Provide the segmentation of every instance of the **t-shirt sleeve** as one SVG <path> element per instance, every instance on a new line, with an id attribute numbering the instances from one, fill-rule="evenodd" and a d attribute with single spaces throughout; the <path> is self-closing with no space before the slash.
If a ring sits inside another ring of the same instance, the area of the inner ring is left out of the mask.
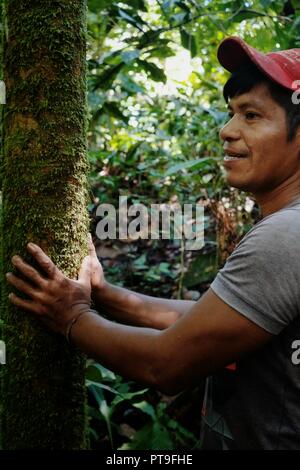
<path id="1" fill-rule="evenodd" d="M 286 211 L 282 214 L 274 215 L 262 221 L 247 234 L 231 255 L 212 283 L 211 288 L 219 298 L 243 315 L 270 333 L 277 334 L 299 315 L 300 287 L 300 255 L 299 244 L 300 222 L 295 223 L 295 211 Z M 298 211 L 297 218 L 300 219 Z"/>

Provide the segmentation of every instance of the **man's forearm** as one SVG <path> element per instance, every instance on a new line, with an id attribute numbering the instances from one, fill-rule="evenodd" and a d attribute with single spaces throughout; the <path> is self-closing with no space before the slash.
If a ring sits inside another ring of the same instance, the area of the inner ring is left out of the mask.
<path id="1" fill-rule="evenodd" d="M 183 315 L 189 311 L 195 303 L 194 301 L 163 299 L 140 294 L 123 288 L 106 283 L 105 288 L 93 291 L 93 298 L 96 308 L 100 311 L 104 311 L 112 318 L 120 322 L 132 325 L 157 329 L 164 329 L 170 326 L 174 323 Z"/>
<path id="2" fill-rule="evenodd" d="M 162 332 L 154 329 L 146 328 L 138 328 L 109 321 L 99 315 L 95 312 L 87 310 L 85 314 L 81 315 L 70 331 L 70 341 L 90 357 L 118 373 L 148 386 L 159 387 L 161 365 L 162 361 L 162 352 L 159 346 L 159 337 Z"/>

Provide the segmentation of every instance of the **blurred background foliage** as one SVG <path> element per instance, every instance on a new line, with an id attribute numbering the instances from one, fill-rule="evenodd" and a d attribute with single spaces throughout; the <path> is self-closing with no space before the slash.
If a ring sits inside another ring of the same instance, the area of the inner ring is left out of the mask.
<path id="1" fill-rule="evenodd" d="M 222 149 L 217 132 L 227 119 L 226 109 L 222 96 L 222 88 L 229 75 L 217 63 L 216 51 L 221 39 L 236 34 L 261 51 L 300 47 L 300 0 L 256 0 L 244 2 L 237 0 L 120 0 L 88 0 L 88 100 L 90 117 L 88 133 L 91 199 L 90 208 L 93 234 L 97 224 L 96 210 L 100 203 L 110 203 L 118 207 L 118 197 L 126 194 L 129 203 L 142 202 L 148 207 L 155 203 L 202 203 L 205 207 L 205 246 L 198 252 L 187 251 L 179 240 L 113 240 L 100 241 L 94 238 L 98 254 L 104 265 L 107 278 L 114 283 L 155 296 L 191 299 L 197 300 L 205 290 L 236 244 L 259 215 L 251 197 L 226 186 L 222 164 Z M 176 397 L 166 397 L 152 390 L 143 390 L 91 361 L 87 369 L 87 384 L 89 395 L 90 429 L 91 447 L 98 449 L 158 449 L 197 448 L 203 385 Z"/>

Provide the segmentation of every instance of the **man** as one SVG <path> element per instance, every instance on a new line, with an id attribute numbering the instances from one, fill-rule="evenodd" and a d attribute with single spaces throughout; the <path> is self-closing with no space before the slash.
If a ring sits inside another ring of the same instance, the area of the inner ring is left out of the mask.
<path id="1" fill-rule="evenodd" d="M 295 80 L 300 79 L 300 48 L 263 55 L 239 39 L 233 37 L 223 40 L 218 51 L 219 60 L 232 74 L 224 89 L 224 95 L 229 104 L 230 119 L 220 132 L 224 145 L 224 164 L 229 185 L 251 192 L 260 206 L 263 218 L 244 238 L 237 247 L 204 296 L 196 302 L 156 299 L 107 284 L 91 242 L 89 257 L 85 258 L 77 281 L 66 278 L 38 246 L 29 243 L 28 250 L 42 268 L 43 275 L 18 257 L 13 257 L 13 264 L 28 282 L 11 273 L 7 274 L 8 282 L 27 295 L 27 301 L 14 294 L 9 295 L 13 304 L 33 313 L 55 332 L 65 335 L 74 344 L 109 368 L 127 377 L 172 394 L 176 393 L 214 374 L 207 386 L 204 408 L 202 441 L 205 448 L 271 449 L 300 449 L 300 368 L 292 360 L 295 342 L 300 336 L 300 252 L 298 248 L 300 227 L 300 106 L 295 103 Z M 90 309 L 91 295 L 100 313 L 104 310 L 119 324 L 103 318 Z M 237 364 L 235 372 L 224 368 L 233 362 Z"/>

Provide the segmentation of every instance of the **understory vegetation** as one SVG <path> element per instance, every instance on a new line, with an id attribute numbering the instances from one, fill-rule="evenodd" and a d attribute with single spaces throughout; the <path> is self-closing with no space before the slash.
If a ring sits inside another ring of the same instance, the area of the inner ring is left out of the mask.
<path id="1" fill-rule="evenodd" d="M 93 233 L 98 255 L 104 266 L 107 279 L 116 284 L 154 296 L 197 300 L 205 291 L 235 245 L 259 217 L 255 204 L 247 194 L 240 193 L 226 185 L 222 165 L 223 154 L 218 132 L 227 119 L 226 107 L 222 95 L 222 88 L 228 76 L 218 63 L 216 56 L 217 46 L 224 37 L 236 34 L 261 51 L 300 47 L 299 1 L 263 0 L 243 2 L 236 0 L 205 1 L 191 0 L 123 0 L 117 3 L 106 0 L 89 0 L 88 24 L 88 96 L 90 117 L 88 134 L 90 170 L 90 210 Z M 91 447 L 97 449 L 158 449 L 197 448 L 204 383 L 175 397 L 168 397 L 125 380 L 90 360 L 87 367 L 87 385 L 89 401 L 89 426 Z M 157 239 L 133 239 L 99 240 L 95 234 L 99 217 L 95 214 L 100 204 L 107 203 L 118 208 L 119 196 L 127 196 L 128 204 L 141 203 L 150 209 L 151 204 L 169 204 L 171 208 L 178 204 L 202 204 L 205 208 L 204 228 L 205 244 L 201 250 L 186 250 L 183 240 Z"/>

